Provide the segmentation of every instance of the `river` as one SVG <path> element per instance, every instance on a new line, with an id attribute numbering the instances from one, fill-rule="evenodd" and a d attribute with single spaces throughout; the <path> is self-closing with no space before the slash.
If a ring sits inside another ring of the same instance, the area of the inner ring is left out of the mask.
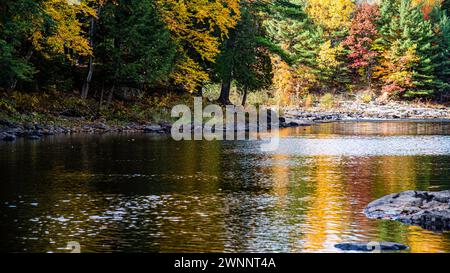
<path id="1" fill-rule="evenodd" d="M 274 152 L 261 152 L 258 142 L 244 141 L 237 142 L 173 141 L 170 137 L 139 134 L 118 134 L 55 136 L 36 141 L 21 139 L 12 143 L 0 142 L 0 224 L 1 232 L 0 251 L 15 252 L 67 252 L 66 246 L 69 241 L 78 241 L 83 252 L 339 252 L 333 245 L 343 242 L 391 241 L 409 245 L 409 252 L 450 252 L 450 233 L 437 233 L 391 221 L 367 219 L 362 211 L 369 202 L 387 194 L 412 189 L 436 191 L 450 189 L 450 123 L 438 122 L 398 122 L 340 122 L 281 130 L 280 148 Z"/>

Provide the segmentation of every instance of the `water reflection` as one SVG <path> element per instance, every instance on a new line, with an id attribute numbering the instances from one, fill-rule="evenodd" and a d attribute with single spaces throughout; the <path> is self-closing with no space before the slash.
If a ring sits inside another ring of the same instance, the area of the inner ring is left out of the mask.
<path id="1" fill-rule="evenodd" d="M 450 126 L 446 123 L 388 123 L 374 122 L 352 123 L 344 122 L 282 131 L 281 150 L 274 153 L 260 153 L 258 143 L 246 142 L 173 142 L 168 138 L 143 135 L 118 135 L 55 137 L 36 142 L 21 140 L 16 143 L 0 143 L 0 170 L 2 174 L 0 197 L 1 251 L 63 252 L 68 241 L 80 241 L 83 252 L 145 251 L 163 252 L 335 252 L 334 244 L 340 242 L 393 241 L 409 245 L 412 252 L 450 252 L 450 233 L 436 233 L 390 221 L 369 220 L 362 213 L 363 208 L 371 201 L 386 194 L 410 189 L 429 190 L 450 189 L 450 138 Z"/>

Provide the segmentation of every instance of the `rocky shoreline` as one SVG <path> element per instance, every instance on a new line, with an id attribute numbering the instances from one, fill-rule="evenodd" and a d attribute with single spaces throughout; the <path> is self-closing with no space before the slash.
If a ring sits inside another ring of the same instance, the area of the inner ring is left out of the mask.
<path id="1" fill-rule="evenodd" d="M 33 124 L 19 124 L 6 121 L 0 121 L 0 140 L 7 141 L 14 141 L 18 138 L 24 138 L 32 140 L 37 140 L 43 138 L 41 137 L 56 135 L 68 135 L 78 133 L 94 134 L 117 133 L 134 133 L 136 132 L 162 134 L 169 134 L 172 126 L 170 123 L 148 124 L 144 124 L 130 123 L 126 125 L 109 125 L 99 122 L 91 122 L 80 125 L 74 126 L 50 125 L 43 125 L 35 123 Z"/>
<path id="2" fill-rule="evenodd" d="M 450 190 L 437 192 L 413 191 L 409 191 L 388 195 L 370 203 L 365 209 L 364 212 L 366 216 L 372 219 L 383 219 L 399 221 L 406 224 L 420 226 L 428 230 L 441 231 L 450 230 Z"/>
<path id="3" fill-rule="evenodd" d="M 422 107 L 396 102 L 381 104 L 373 102 L 368 104 L 351 101 L 345 102 L 340 102 L 336 108 L 324 109 L 319 107 L 305 108 L 287 108 L 283 109 L 284 113 L 280 119 L 280 127 L 284 128 L 304 126 L 309 126 L 321 123 L 340 121 L 359 120 L 425 120 L 450 121 L 450 107 L 444 107 L 432 108 L 426 107 Z M 75 125 L 53 125 L 33 123 L 23 124 L 15 123 L 5 120 L 0 120 L 0 140 L 7 141 L 13 141 L 19 138 L 25 138 L 33 140 L 39 139 L 45 136 L 65 134 L 82 133 L 95 134 L 132 132 L 139 132 L 161 134 L 170 134 L 172 125 L 168 122 L 164 122 L 148 124 L 130 123 L 123 125 L 109 125 L 104 122 L 90 122 L 83 120 L 69 120 L 68 124 L 77 124 Z"/>
<path id="4" fill-rule="evenodd" d="M 379 103 L 374 102 L 368 103 L 361 103 L 353 101 L 344 101 L 339 103 L 336 107 L 325 109 L 317 106 L 308 108 L 289 108 L 285 109 L 285 116 L 288 122 L 297 120 L 298 121 L 314 122 L 321 121 L 352 120 L 399 120 L 403 119 L 422 120 L 450 120 L 450 107 L 441 106 L 433 108 L 429 107 L 413 105 L 399 102 Z"/>

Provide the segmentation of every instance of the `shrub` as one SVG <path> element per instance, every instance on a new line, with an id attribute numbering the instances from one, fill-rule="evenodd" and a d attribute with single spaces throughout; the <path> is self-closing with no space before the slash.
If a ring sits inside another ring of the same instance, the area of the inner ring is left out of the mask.
<path id="1" fill-rule="evenodd" d="M 368 103 L 372 102 L 374 97 L 372 93 L 368 91 L 361 93 L 359 97 L 360 100 L 364 103 Z"/>
<path id="2" fill-rule="evenodd" d="M 308 108 L 314 106 L 315 102 L 315 96 L 313 94 L 309 94 L 304 98 L 303 103 L 305 108 L 306 107 Z"/>
<path id="3" fill-rule="evenodd" d="M 320 100 L 320 106 L 323 108 L 331 108 L 333 107 L 335 102 L 334 101 L 334 96 L 332 94 L 328 93 L 322 96 Z"/>

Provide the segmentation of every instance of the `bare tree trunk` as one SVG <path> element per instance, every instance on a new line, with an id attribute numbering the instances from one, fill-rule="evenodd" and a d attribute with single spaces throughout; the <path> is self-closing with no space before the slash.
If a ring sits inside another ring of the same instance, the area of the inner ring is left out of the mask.
<path id="1" fill-rule="evenodd" d="M 94 70 L 94 66 L 93 61 L 94 63 L 94 58 L 92 54 L 91 54 L 89 58 L 88 71 L 88 73 L 85 81 L 82 88 L 81 97 L 85 100 L 88 96 L 90 85 L 90 84 L 92 80 Z M 94 44 L 94 34 L 95 20 L 94 16 L 91 16 L 90 20 L 90 24 L 89 35 L 90 39 L 89 44 L 90 42 L 90 47 L 93 48 Z"/>

